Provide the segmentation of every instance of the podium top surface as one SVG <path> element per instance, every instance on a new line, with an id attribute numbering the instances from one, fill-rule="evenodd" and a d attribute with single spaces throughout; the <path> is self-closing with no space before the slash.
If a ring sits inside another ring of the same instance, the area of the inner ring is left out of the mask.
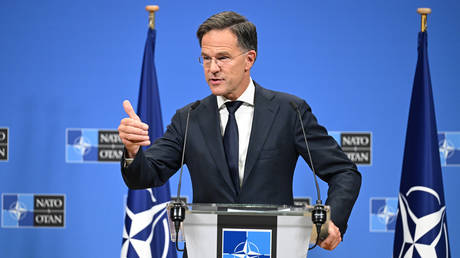
<path id="1" fill-rule="evenodd" d="M 186 213 L 202 213 L 222 215 L 222 214 L 229 215 L 239 215 L 282 216 L 310 216 L 314 206 L 301 205 L 297 205 L 291 206 L 287 205 L 283 205 L 253 204 L 228 204 L 206 203 L 188 203 Z M 325 209 L 329 210 L 328 205 Z"/>

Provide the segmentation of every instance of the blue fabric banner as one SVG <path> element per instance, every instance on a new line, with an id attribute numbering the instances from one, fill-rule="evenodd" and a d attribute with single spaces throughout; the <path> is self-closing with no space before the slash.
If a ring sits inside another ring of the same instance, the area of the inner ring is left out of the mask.
<path id="1" fill-rule="evenodd" d="M 133 258 L 138 257 L 154 258 L 177 257 L 174 244 L 170 240 L 170 234 L 167 219 L 166 204 L 170 199 L 170 194 L 169 181 L 166 184 L 160 187 L 142 190 L 129 190 L 128 194 L 122 245 L 121 257 Z M 145 46 L 143 63 L 137 109 L 137 113 L 141 120 L 149 125 L 149 136 L 151 142 L 163 135 L 163 127 L 158 86 L 154 58 L 156 31 L 149 29 Z"/>
<path id="2" fill-rule="evenodd" d="M 407 129 L 399 197 L 399 210 L 396 223 L 393 257 L 450 257 L 446 215 L 446 208 L 438 143 L 438 135 L 435 116 L 427 50 L 427 31 L 418 33 L 418 58 L 412 93 Z"/>

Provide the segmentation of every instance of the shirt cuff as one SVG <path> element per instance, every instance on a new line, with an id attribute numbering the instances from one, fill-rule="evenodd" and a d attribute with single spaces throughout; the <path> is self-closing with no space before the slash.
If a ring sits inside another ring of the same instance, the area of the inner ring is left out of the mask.
<path id="1" fill-rule="evenodd" d="M 133 162 L 134 158 L 125 158 L 124 161 L 124 168 L 126 168 Z"/>

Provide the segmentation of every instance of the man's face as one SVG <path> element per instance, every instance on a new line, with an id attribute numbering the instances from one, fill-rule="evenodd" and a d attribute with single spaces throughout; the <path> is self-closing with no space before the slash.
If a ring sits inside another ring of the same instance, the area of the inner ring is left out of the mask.
<path id="1" fill-rule="evenodd" d="M 254 50 L 248 51 L 244 51 L 238 46 L 237 37 L 232 33 L 230 29 L 212 30 L 203 35 L 201 44 L 202 46 L 201 55 L 209 61 L 203 63 L 205 78 L 213 94 L 217 96 L 223 96 L 234 101 L 242 94 L 249 84 L 250 70 L 254 62 L 256 55 Z"/>

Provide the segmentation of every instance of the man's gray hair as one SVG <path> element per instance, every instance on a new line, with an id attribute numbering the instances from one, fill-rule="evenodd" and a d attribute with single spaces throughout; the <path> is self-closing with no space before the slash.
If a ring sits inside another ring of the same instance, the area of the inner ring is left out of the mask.
<path id="1" fill-rule="evenodd" d="M 239 14 L 232 11 L 224 11 L 216 14 L 210 17 L 205 21 L 201 24 L 197 31 L 197 36 L 201 48 L 202 39 L 204 35 L 208 32 L 212 30 L 217 30 L 230 29 L 238 39 L 238 44 L 241 49 L 246 51 L 253 50 L 257 51 L 257 34 L 255 25 L 249 21 L 243 16 Z"/>

